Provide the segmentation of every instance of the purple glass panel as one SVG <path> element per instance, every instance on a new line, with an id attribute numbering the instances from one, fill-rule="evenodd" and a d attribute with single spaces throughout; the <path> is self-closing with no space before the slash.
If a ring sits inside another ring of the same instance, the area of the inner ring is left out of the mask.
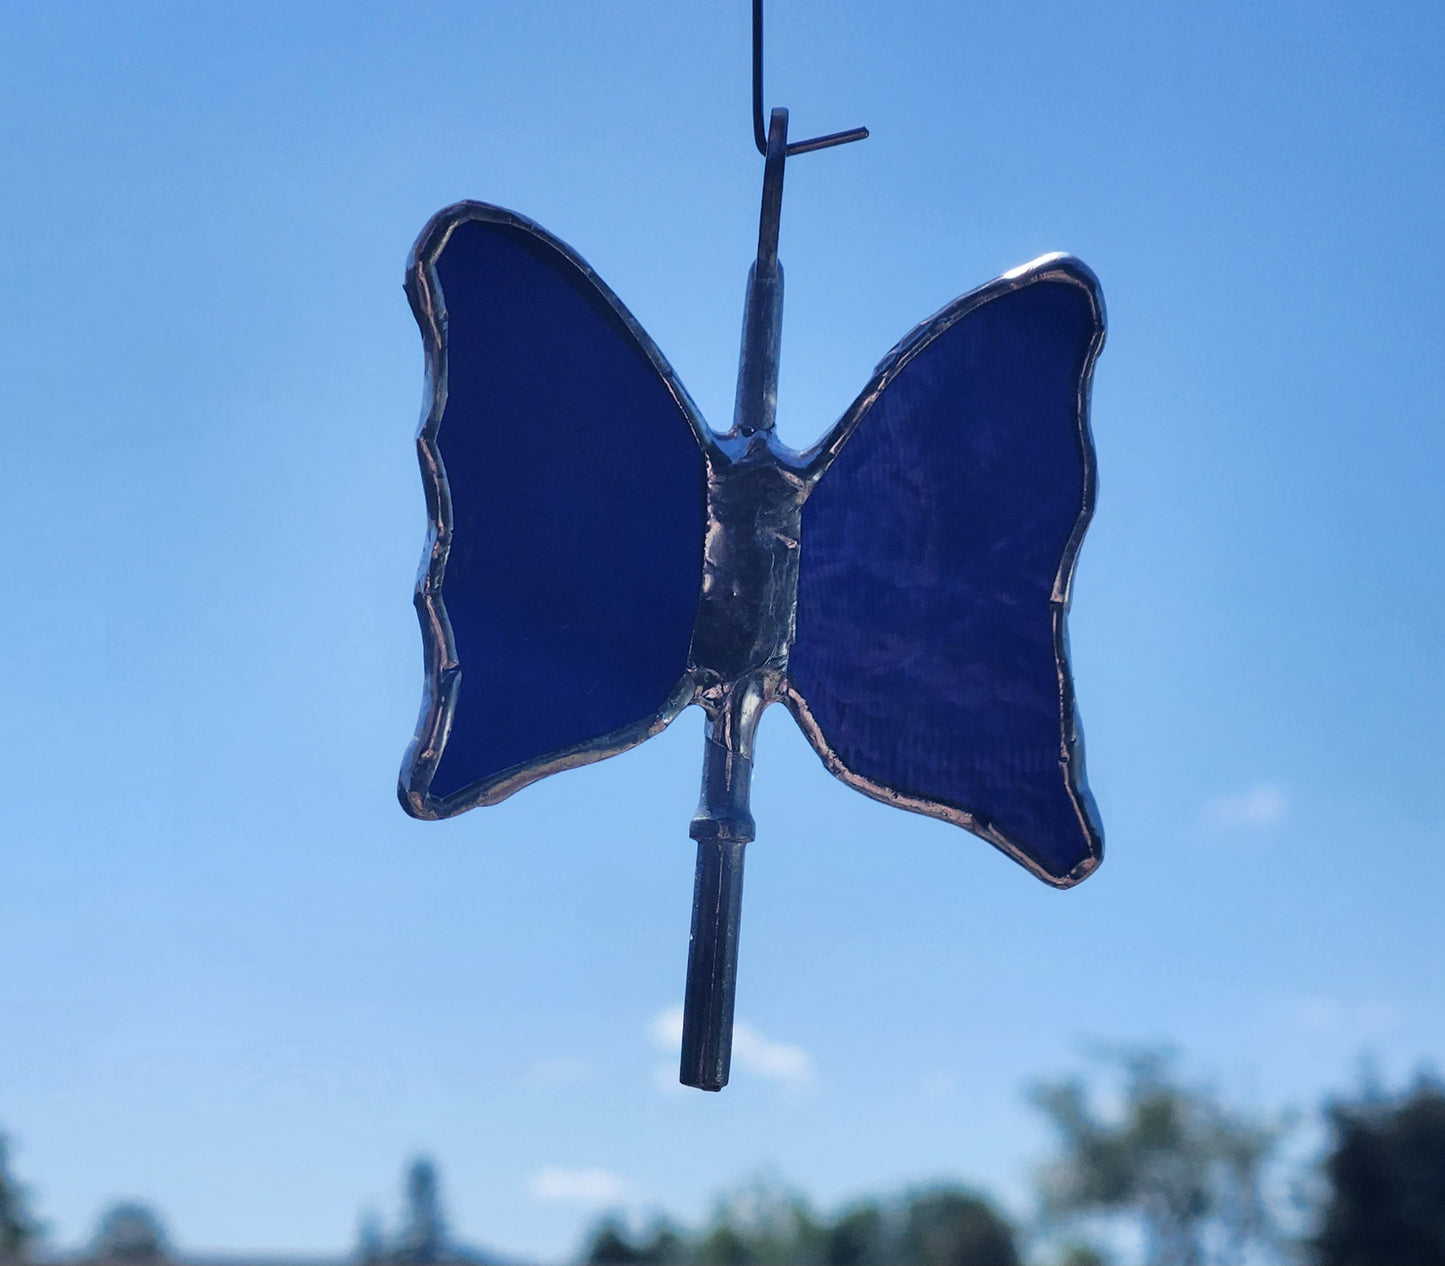
<path id="1" fill-rule="evenodd" d="M 705 504 L 704 462 L 690 419 L 632 327 L 587 271 L 550 239 L 516 224 L 464 218 L 452 231 L 434 265 L 446 314 L 447 403 L 436 435 L 450 495 L 453 538 L 441 590 L 462 672 L 451 727 L 429 791 L 444 798 L 505 771 L 608 735 L 657 715 L 685 673 L 701 575 Z"/>
<path id="2" fill-rule="evenodd" d="M 834 759 L 877 792 L 899 792 L 923 811 L 961 819 L 1059 883 L 1083 876 L 1101 854 L 1101 833 L 1084 781 L 1064 640 L 1067 582 L 1092 502 L 1093 463 L 1086 414 L 1089 371 L 1102 337 L 1102 310 L 1092 273 L 1065 259 L 1021 284 L 995 283 L 996 292 L 950 323 L 936 319 L 899 347 L 900 368 L 865 413 L 803 508 L 796 636 L 790 674 Z"/>

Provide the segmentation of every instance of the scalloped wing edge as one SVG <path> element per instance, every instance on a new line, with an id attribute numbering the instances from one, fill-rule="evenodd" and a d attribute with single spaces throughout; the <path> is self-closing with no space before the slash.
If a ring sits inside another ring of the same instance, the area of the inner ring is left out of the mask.
<path id="1" fill-rule="evenodd" d="M 416 730 L 404 756 L 398 782 L 398 799 L 411 817 L 433 820 L 451 817 L 475 807 L 495 804 L 545 776 L 620 754 L 662 731 L 692 700 L 696 688 L 691 673 L 685 673 L 658 711 L 598 738 L 551 752 L 477 781 L 448 796 L 433 796 L 430 787 L 450 732 L 462 672 L 442 590 L 453 527 L 450 491 L 437 437 L 447 398 L 446 310 L 435 264 L 456 226 L 471 221 L 500 224 L 527 232 L 561 254 L 596 288 L 646 354 L 706 452 L 709 431 L 699 411 L 660 350 L 610 288 L 573 249 L 527 217 L 491 204 L 468 200 L 444 208 L 428 221 L 410 252 L 404 287 L 424 343 L 426 369 L 423 407 L 416 443 L 426 497 L 428 532 L 414 592 L 414 601 L 424 641 L 425 685 Z"/>

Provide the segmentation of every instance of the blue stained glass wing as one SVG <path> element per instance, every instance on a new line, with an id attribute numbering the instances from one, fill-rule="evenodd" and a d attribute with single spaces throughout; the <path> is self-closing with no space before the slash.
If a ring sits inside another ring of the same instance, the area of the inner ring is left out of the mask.
<path id="1" fill-rule="evenodd" d="M 569 248 L 527 219 L 484 203 L 461 203 L 440 213 L 421 234 L 408 273 L 408 291 L 428 352 L 429 398 L 418 441 L 433 529 L 416 596 L 426 646 L 428 687 L 417 732 L 401 772 L 401 803 L 416 817 L 442 817 L 500 799 L 548 772 L 622 751 L 661 729 L 691 699 L 688 654 L 701 580 L 706 488 L 701 419 L 660 353 L 613 294 Z"/>
<path id="2" fill-rule="evenodd" d="M 802 511 L 798 601 L 788 701 L 827 766 L 845 781 L 886 802 L 954 821 L 997 845 L 1049 882 L 1064 887 L 1088 875 L 1102 856 L 1102 832 L 1087 787 L 1066 648 L 1065 619 L 1074 560 L 1094 502 L 1094 460 L 1087 413 L 1092 367 L 1104 338 L 1104 311 L 1096 277 L 1076 259 L 1047 256 L 960 299 L 906 337 L 881 364 L 870 384 L 822 445 L 815 462 L 828 465 Z"/>

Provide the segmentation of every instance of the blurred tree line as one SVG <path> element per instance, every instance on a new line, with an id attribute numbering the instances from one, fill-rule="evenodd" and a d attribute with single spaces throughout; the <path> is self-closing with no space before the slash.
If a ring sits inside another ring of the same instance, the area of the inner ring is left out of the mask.
<path id="1" fill-rule="evenodd" d="M 487 1266 L 495 1260 L 486 1253 L 461 1245 L 451 1235 L 443 1209 L 438 1169 L 429 1157 L 418 1157 L 411 1162 L 404 1173 L 402 1211 L 395 1233 L 388 1235 L 378 1214 L 373 1210 L 366 1211 L 361 1221 L 354 1259 L 366 1266 L 439 1266 L 443 1264 L 467 1264 Z"/>
<path id="2" fill-rule="evenodd" d="M 124 1263 L 161 1263 L 169 1260 L 170 1252 L 163 1224 L 158 1214 L 149 1206 L 139 1201 L 124 1200 L 112 1203 L 101 1212 L 92 1238 L 83 1255 L 83 1261 Z M 8 1137 L 0 1133 L 0 1263 L 18 1263 L 30 1261 L 43 1236 L 45 1226 L 33 1215 L 31 1190 L 15 1176 L 10 1166 Z"/>
<path id="3" fill-rule="evenodd" d="M 1227 1108 L 1208 1089 L 1183 1083 L 1175 1074 L 1172 1056 L 1160 1050 L 1124 1050 L 1111 1055 L 1119 1084 L 1119 1108 L 1108 1116 L 1100 1115 L 1085 1081 L 1076 1077 L 1035 1086 L 1030 1098 L 1051 1122 L 1060 1144 L 1055 1158 L 1038 1176 L 1042 1228 L 1069 1227 L 1089 1218 L 1125 1218 L 1134 1224 L 1147 1262 L 1185 1266 L 1251 1261 L 1276 1255 L 1283 1239 L 1264 1191 L 1266 1172 L 1288 1130 L 1289 1121 L 1260 1119 Z"/>
<path id="4" fill-rule="evenodd" d="M 1109 1057 L 1116 1092 L 1101 1111 L 1099 1089 L 1080 1076 L 1039 1084 L 1029 1096 L 1054 1128 L 1057 1150 L 1037 1176 L 1038 1216 L 1029 1227 L 1016 1226 L 984 1193 L 940 1185 L 860 1200 L 828 1215 L 817 1212 L 802 1196 L 759 1182 L 720 1199 L 705 1225 L 691 1229 L 662 1218 L 636 1231 L 618 1214 L 601 1219 L 579 1254 L 590 1266 L 1015 1266 L 1027 1257 L 1064 1266 L 1104 1266 L 1122 1241 L 1153 1266 L 1203 1266 L 1277 1260 L 1332 1266 L 1445 1266 L 1445 1086 L 1428 1076 L 1392 1095 L 1373 1085 L 1324 1106 L 1329 1142 L 1322 1160 L 1309 1171 L 1313 1196 L 1294 1227 L 1281 1227 L 1281 1148 L 1292 1122 L 1229 1108 L 1209 1088 L 1182 1081 L 1171 1056 L 1156 1050 L 1125 1050 Z M 391 1232 L 374 1212 L 364 1216 L 352 1260 L 368 1264 L 490 1263 L 498 1259 L 456 1243 L 446 1225 L 436 1165 L 422 1156 L 404 1171 L 401 1214 Z M 75 1261 L 158 1264 L 178 1259 L 159 1214 L 143 1201 L 123 1200 L 106 1207 L 84 1252 Z M 13 1172 L 8 1140 L 0 1133 L 0 1263 L 34 1261 L 44 1233 L 31 1188 Z"/>
<path id="5" fill-rule="evenodd" d="M 826 1263 L 832 1266 L 867 1266 L 872 1263 L 906 1266 L 958 1263 L 962 1266 L 1020 1266 L 1014 1229 L 987 1197 L 964 1189 L 940 1187 L 912 1192 L 895 1200 L 866 1199 L 848 1206 L 831 1219 L 817 1215 L 802 1196 L 757 1183 L 719 1201 L 710 1222 L 700 1231 L 690 1235 L 672 1223 L 660 1220 L 634 1241 L 618 1217 L 605 1218 L 592 1233 L 585 1257 L 588 1266 L 750 1266 L 754 1263 Z"/>
<path id="6" fill-rule="evenodd" d="M 1136 1245 L 1149 1266 L 1231 1266 L 1268 1261 L 1301 1261 L 1326 1266 L 1445 1266 L 1445 1087 L 1427 1076 L 1394 1097 L 1368 1088 L 1353 1100 L 1334 1100 L 1324 1107 L 1332 1141 L 1318 1170 L 1317 1197 L 1303 1215 L 1304 1230 L 1281 1226 L 1280 1149 L 1295 1122 L 1228 1108 L 1211 1089 L 1182 1081 L 1170 1052 L 1132 1048 L 1107 1055 L 1116 1088 L 1111 1112 L 1100 1111 L 1098 1092 L 1079 1076 L 1033 1086 L 1029 1096 L 1054 1128 L 1057 1150 L 1037 1176 L 1038 1216 L 1028 1228 L 1014 1225 L 983 1193 L 939 1186 L 887 1199 L 865 1199 L 824 1217 L 797 1195 L 756 1186 L 720 1201 L 708 1223 L 692 1232 L 664 1219 L 634 1233 L 620 1216 L 605 1217 L 590 1233 L 581 1257 L 594 1266 L 1018 1266 L 1028 1245 L 1057 1266 L 1107 1266 L 1111 1245 L 1125 1239 Z"/>

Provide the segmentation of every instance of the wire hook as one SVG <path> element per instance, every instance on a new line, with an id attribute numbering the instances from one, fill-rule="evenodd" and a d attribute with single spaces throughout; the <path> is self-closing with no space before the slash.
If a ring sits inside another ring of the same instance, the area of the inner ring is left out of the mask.
<path id="1" fill-rule="evenodd" d="M 764 121 L 763 92 L 763 27 L 762 0 L 752 0 L 752 55 L 752 80 L 753 128 L 755 144 L 760 154 L 767 157 L 767 131 Z M 802 141 L 789 143 L 786 148 L 786 155 L 791 156 L 867 138 L 869 134 L 867 127 L 859 127 L 850 130 L 824 135 Z"/>

